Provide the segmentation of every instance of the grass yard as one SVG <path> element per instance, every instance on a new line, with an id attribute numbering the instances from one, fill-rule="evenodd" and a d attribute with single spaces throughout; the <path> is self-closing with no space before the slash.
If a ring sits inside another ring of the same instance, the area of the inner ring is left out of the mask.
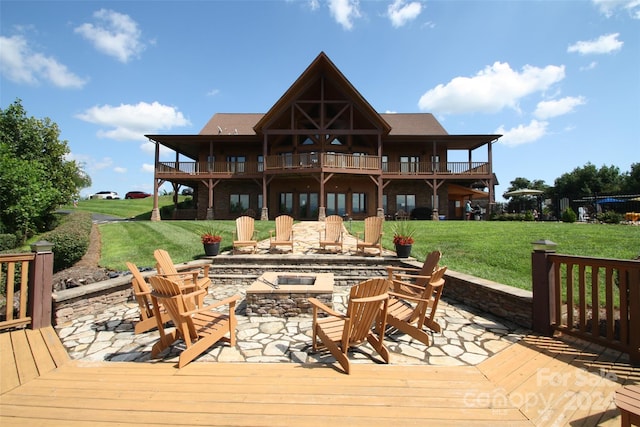
<path id="1" fill-rule="evenodd" d="M 410 221 L 409 225 L 414 228 L 415 242 L 412 249 L 412 256 L 421 261 L 432 250 L 439 250 L 443 253 L 442 264 L 454 270 L 515 287 L 526 289 L 531 289 L 531 242 L 542 239 L 547 239 L 557 243 L 557 252 L 563 254 L 624 259 L 633 259 L 640 254 L 640 227 L 625 225 L 535 222 L 447 221 Z M 204 255 L 199 236 L 203 228 L 213 226 L 223 237 L 221 250 L 231 249 L 235 221 L 218 220 L 214 221 L 171 221 L 149 222 L 152 198 L 133 200 L 81 200 L 77 209 L 123 217 L 141 219 L 141 221 L 105 224 L 100 226 L 102 241 L 101 266 L 115 270 L 126 270 L 125 261 L 132 261 L 142 267 L 154 267 L 153 249 L 165 248 L 176 263 L 192 260 Z M 255 225 L 259 240 L 268 238 L 270 230 L 275 228 L 275 221 L 256 221 Z M 383 247 L 393 250 L 392 238 L 395 222 L 385 222 Z M 363 231 L 364 225 L 362 221 L 346 222 L 347 229 L 353 234 Z M 159 202 L 160 207 L 172 204 L 172 196 L 161 196 Z"/>

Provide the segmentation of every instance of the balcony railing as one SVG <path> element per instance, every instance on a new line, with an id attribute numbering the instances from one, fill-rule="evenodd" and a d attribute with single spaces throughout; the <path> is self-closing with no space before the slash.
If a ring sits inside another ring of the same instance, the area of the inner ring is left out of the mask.
<path id="1" fill-rule="evenodd" d="M 212 175 L 232 175 L 237 176 L 253 174 L 259 174 L 265 171 L 303 171 L 309 169 L 327 169 L 331 170 L 340 169 L 353 172 L 362 171 L 382 172 L 384 176 L 407 176 L 460 175 L 488 175 L 490 170 L 488 162 L 383 162 L 379 156 L 343 154 L 339 153 L 302 153 L 294 154 L 266 156 L 266 162 L 159 162 L 157 172 L 159 176 Z"/>

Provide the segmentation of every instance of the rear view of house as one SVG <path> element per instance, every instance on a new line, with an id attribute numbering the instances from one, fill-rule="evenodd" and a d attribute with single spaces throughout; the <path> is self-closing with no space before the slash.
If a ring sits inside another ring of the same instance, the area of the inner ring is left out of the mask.
<path id="1" fill-rule="evenodd" d="M 373 108 L 324 53 L 320 53 L 268 112 L 261 114 L 215 114 L 197 135 L 145 135 L 156 144 L 153 220 L 160 220 L 157 202 L 158 188 L 165 182 L 171 183 L 176 194 L 184 187 L 192 188 L 195 207 L 189 216 L 195 219 L 233 219 L 247 214 L 260 219 L 268 219 L 285 214 L 300 220 L 322 220 L 331 214 L 360 219 L 370 216 L 393 216 L 406 214 L 425 219 L 442 217 L 463 218 L 464 201 L 471 198 L 491 204 L 495 201 L 494 186 L 498 183 L 492 168 L 492 145 L 502 135 L 449 135 L 431 113 L 379 114 Z M 175 151 L 175 161 L 160 161 L 160 145 Z M 448 161 L 449 157 L 463 157 L 465 161 Z"/>

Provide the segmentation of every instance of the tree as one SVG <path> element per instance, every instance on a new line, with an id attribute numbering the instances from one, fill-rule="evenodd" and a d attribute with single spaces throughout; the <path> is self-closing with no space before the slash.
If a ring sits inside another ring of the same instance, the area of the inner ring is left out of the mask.
<path id="1" fill-rule="evenodd" d="M 511 181 L 507 190 L 502 196 L 510 199 L 507 205 L 507 210 L 510 212 L 514 211 L 540 209 L 538 197 L 524 196 L 506 196 L 505 194 L 512 191 L 523 189 L 533 189 L 547 192 L 550 187 L 542 180 L 535 180 L 531 181 L 522 177 L 518 177 Z"/>
<path id="2" fill-rule="evenodd" d="M 19 99 L 4 110 L 0 110 L 0 207 L 0 232 L 15 234 L 25 239 L 35 232 L 44 231 L 58 206 L 69 202 L 79 194 L 79 190 L 92 184 L 90 178 L 75 161 L 67 160 L 66 156 L 70 153 L 67 142 L 59 140 L 60 132 L 58 126 L 48 118 L 42 119 L 27 116 Z"/>
<path id="3" fill-rule="evenodd" d="M 622 192 L 626 194 L 640 194 L 640 163 L 635 163 L 631 165 L 630 173 L 623 174 L 621 186 L 622 186 Z"/>
<path id="4" fill-rule="evenodd" d="M 572 172 L 564 174 L 555 180 L 555 191 L 559 197 L 567 197 L 572 199 L 576 199 L 599 194 L 619 194 L 622 188 L 622 178 L 619 168 L 615 166 L 602 166 L 599 170 L 592 163 L 588 163 L 583 167 L 575 168 Z"/>

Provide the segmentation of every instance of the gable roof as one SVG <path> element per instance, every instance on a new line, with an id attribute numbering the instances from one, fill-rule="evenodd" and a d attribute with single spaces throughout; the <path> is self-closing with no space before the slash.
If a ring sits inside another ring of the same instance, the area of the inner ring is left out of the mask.
<path id="1" fill-rule="evenodd" d="M 201 135 L 256 135 L 254 128 L 257 122 L 261 120 L 264 115 L 263 113 L 215 113 L 199 133 Z"/>
<path id="2" fill-rule="evenodd" d="M 358 108 L 366 114 L 374 124 L 382 130 L 383 134 L 388 133 L 391 129 L 389 125 L 375 110 L 342 73 L 328 57 L 324 52 L 321 52 L 289 88 L 271 108 L 256 124 L 254 128 L 258 133 L 273 120 L 277 119 L 305 88 L 320 75 L 324 75 L 330 78 L 334 84 L 339 87 L 354 100 Z"/>

